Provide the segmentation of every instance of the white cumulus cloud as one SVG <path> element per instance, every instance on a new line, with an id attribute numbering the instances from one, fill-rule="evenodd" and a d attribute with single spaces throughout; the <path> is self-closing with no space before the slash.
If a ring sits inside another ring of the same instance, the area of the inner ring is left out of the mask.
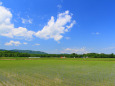
<path id="1" fill-rule="evenodd" d="M 67 48 L 60 52 L 62 53 L 66 53 L 71 54 L 72 53 L 81 54 L 85 54 L 90 52 L 85 48 L 83 47 L 84 48 L 77 49 Z"/>
<path id="2" fill-rule="evenodd" d="M 18 38 L 16 37 L 21 38 L 19 37 L 26 39 L 32 39 L 34 35 L 35 36 L 39 38 L 48 39 L 54 39 L 54 40 L 59 42 L 59 40 L 63 38 L 63 35 L 61 34 L 65 34 L 64 33 L 69 31 L 70 29 L 71 28 L 72 28 L 75 23 L 74 19 L 73 21 L 72 18 L 72 14 L 69 13 L 69 11 L 65 11 L 64 13 L 59 13 L 56 20 L 55 20 L 53 16 L 51 18 L 48 22 L 46 26 L 42 27 L 44 28 L 42 29 L 41 30 L 36 32 L 34 31 L 28 30 L 27 28 L 21 27 L 13 27 L 15 26 L 11 21 L 13 15 L 12 14 L 10 11 L 10 10 L 3 6 L 0 6 L 0 36 L 4 36 L 12 38 Z M 22 19 L 22 23 L 27 23 L 25 22 L 32 23 L 32 21 L 30 20 Z"/>
<path id="3" fill-rule="evenodd" d="M 6 46 L 13 46 L 14 45 L 15 46 L 19 46 L 21 43 L 18 41 L 14 41 L 10 40 L 12 41 L 5 43 Z"/>
<path id="4" fill-rule="evenodd" d="M 44 26 L 42 30 L 37 32 L 35 35 L 40 38 L 46 39 L 50 39 L 51 38 L 55 40 L 56 41 L 58 41 L 63 38 L 62 33 L 63 35 L 66 31 L 67 33 L 69 29 L 72 28 L 75 23 L 75 21 L 72 21 L 72 15 L 68 12 L 70 11 L 66 11 L 63 13 L 58 14 L 56 22 L 53 16 L 51 18 L 48 22 L 49 23 L 45 26 Z"/>
<path id="5" fill-rule="evenodd" d="M 14 24 L 11 23 L 12 15 L 12 14 L 9 9 L 6 8 L 2 6 L 0 6 L 0 35 L 2 36 L 6 36 L 11 38 L 21 36 L 19 37 L 23 37 L 27 39 L 30 38 L 32 38 L 32 36 L 35 32 L 34 31 L 30 31 L 25 28 L 21 27 L 16 28 L 15 29 Z"/>

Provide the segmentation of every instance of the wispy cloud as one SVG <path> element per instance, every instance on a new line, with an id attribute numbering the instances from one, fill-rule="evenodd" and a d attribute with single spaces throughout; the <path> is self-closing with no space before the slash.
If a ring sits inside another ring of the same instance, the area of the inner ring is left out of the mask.
<path id="1" fill-rule="evenodd" d="M 22 44 L 26 45 L 29 44 L 25 42 Z"/>
<path id="2" fill-rule="evenodd" d="M 69 37 L 65 37 L 65 39 L 69 40 L 71 38 Z"/>
<path id="3" fill-rule="evenodd" d="M 40 44 L 38 43 L 35 44 L 31 46 L 40 46 Z"/>
<path id="4" fill-rule="evenodd" d="M 0 6 L 1 5 L 4 3 L 0 2 Z"/>
<path id="5" fill-rule="evenodd" d="M 91 34 L 95 35 L 99 35 L 101 33 L 98 32 L 96 32 Z"/>
<path id="6" fill-rule="evenodd" d="M 38 46 L 41 44 L 36 43 L 38 44 L 34 44 Z"/>
<path id="7" fill-rule="evenodd" d="M 29 24 L 27 23 L 32 24 L 32 19 L 27 19 L 21 18 L 23 24 Z"/>
<path id="8" fill-rule="evenodd" d="M 57 6 L 60 10 L 62 7 L 62 5 L 58 4 Z"/>

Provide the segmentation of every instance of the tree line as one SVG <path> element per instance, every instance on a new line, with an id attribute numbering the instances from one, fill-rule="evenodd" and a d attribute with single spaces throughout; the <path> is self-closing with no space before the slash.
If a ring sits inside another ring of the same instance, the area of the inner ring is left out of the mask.
<path id="1" fill-rule="evenodd" d="M 88 58 L 86 57 L 93 58 L 115 58 L 115 54 L 111 53 L 113 54 L 108 54 L 100 53 L 102 54 L 94 53 L 80 54 L 73 53 L 71 54 L 34 54 L 22 53 L 10 51 L 4 50 L 6 51 L 0 51 L 0 57 L 57 57 L 61 58 L 59 57 L 73 58 Z"/>

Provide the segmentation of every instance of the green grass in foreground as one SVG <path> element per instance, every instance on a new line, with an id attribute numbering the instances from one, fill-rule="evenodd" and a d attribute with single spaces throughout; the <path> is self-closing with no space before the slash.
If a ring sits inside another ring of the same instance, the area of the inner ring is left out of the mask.
<path id="1" fill-rule="evenodd" d="M 0 86 L 115 86 L 115 59 L 105 58 L 100 58 L 94 59 L 96 58 L 90 58 L 86 59 L 80 58 L 75 59 L 69 58 L 65 59 L 53 58 L 46 58 L 34 59 L 30 59 L 24 58 L 20 60 L 20 58 L 17 59 L 13 58 L 0 58 Z M 15 60 L 12 60 L 13 59 Z"/>

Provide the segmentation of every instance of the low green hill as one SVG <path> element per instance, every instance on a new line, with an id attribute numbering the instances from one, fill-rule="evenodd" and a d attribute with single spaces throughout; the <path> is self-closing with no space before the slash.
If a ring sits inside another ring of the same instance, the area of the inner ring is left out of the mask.
<path id="1" fill-rule="evenodd" d="M 16 49 L 12 50 L 8 50 L 10 51 L 22 53 L 35 54 L 47 54 L 47 53 L 39 51 L 27 50 L 19 50 Z M 4 49 L 0 49 L 2 51 L 6 51 Z"/>

